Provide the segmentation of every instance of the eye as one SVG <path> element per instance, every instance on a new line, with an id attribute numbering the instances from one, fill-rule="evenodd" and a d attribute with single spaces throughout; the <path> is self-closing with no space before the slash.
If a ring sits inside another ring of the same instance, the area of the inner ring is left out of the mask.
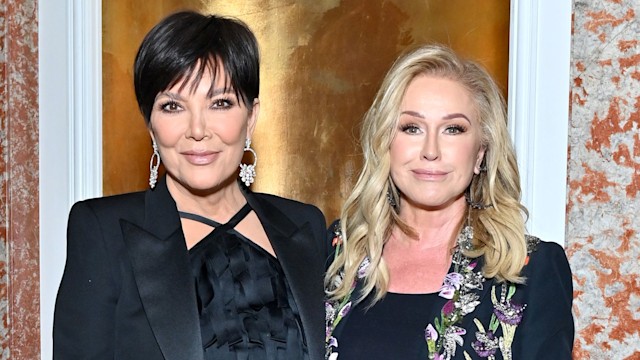
<path id="1" fill-rule="evenodd" d="M 211 108 L 218 109 L 227 109 L 234 106 L 235 102 L 231 99 L 225 98 L 219 98 L 212 101 Z"/>
<path id="2" fill-rule="evenodd" d="M 161 111 L 168 113 L 173 113 L 178 112 L 182 110 L 182 107 L 177 102 L 172 100 L 173 101 L 168 101 L 160 104 L 160 107 Z"/>
<path id="3" fill-rule="evenodd" d="M 445 128 L 445 134 L 450 134 L 454 135 L 464 133 L 467 131 L 467 128 L 463 126 L 459 125 L 450 125 Z"/>
<path id="4" fill-rule="evenodd" d="M 400 130 L 405 133 L 414 135 L 415 134 L 420 134 L 421 132 L 421 130 L 417 125 L 413 124 L 404 124 L 403 126 L 402 124 Z"/>

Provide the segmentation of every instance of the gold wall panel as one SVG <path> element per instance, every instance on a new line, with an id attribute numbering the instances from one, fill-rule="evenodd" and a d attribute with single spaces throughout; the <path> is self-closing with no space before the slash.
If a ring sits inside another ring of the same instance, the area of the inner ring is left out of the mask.
<path id="1" fill-rule="evenodd" d="M 102 2 L 103 30 L 103 173 L 103 193 L 107 195 L 139 190 L 148 187 L 149 161 L 152 152 L 150 138 L 142 116 L 138 108 L 133 87 L 133 63 L 139 45 L 146 34 L 160 19 L 172 12 L 186 8 L 198 8 L 202 3 L 198 0 L 161 0 L 147 1 L 125 0 L 108 0 Z"/>
<path id="2" fill-rule="evenodd" d="M 506 91 L 508 68 L 509 0 L 487 0 L 480 2 L 465 0 L 411 1 L 403 0 L 373 1 L 350 0 L 260 1 L 238 0 L 210 0 L 193 3 L 182 2 L 183 6 L 236 17 L 246 22 L 255 32 L 261 47 L 261 111 L 253 143 L 259 157 L 254 191 L 269 192 L 315 204 L 322 209 L 329 220 L 338 216 L 341 204 L 352 185 L 361 163 L 357 140 L 360 120 L 371 102 L 386 71 L 397 56 L 408 46 L 430 41 L 448 44 L 463 54 L 480 60 L 496 78 Z M 133 15 L 129 6 L 115 4 L 127 2 L 123 0 L 110 0 L 108 6 L 128 10 L 105 12 L 105 63 L 118 61 L 110 70 L 105 67 L 105 152 L 112 151 L 105 158 L 105 193 L 115 193 L 146 188 L 150 146 L 142 118 L 137 109 L 132 89 L 131 69 L 135 51 L 145 32 L 159 19 L 177 6 L 177 1 L 153 2 L 167 4 L 161 11 L 156 4 L 152 13 L 137 9 Z M 113 117 L 123 122 L 118 129 L 106 129 L 119 124 Z M 106 139 L 113 135 L 120 139 Z M 113 27 L 117 35 L 110 34 Z"/>

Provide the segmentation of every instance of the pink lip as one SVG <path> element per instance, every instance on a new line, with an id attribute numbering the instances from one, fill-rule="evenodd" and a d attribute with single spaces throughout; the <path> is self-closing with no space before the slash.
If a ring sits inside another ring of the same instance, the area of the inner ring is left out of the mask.
<path id="1" fill-rule="evenodd" d="M 444 178 L 448 173 L 449 172 L 439 170 L 429 169 L 413 169 L 412 171 L 415 175 L 418 178 L 424 180 L 440 180 Z"/>
<path id="2" fill-rule="evenodd" d="M 200 151 L 193 150 L 189 151 L 185 151 L 181 153 L 186 158 L 188 162 L 194 165 L 207 165 L 213 162 L 218 156 L 220 152 L 208 151 Z"/>

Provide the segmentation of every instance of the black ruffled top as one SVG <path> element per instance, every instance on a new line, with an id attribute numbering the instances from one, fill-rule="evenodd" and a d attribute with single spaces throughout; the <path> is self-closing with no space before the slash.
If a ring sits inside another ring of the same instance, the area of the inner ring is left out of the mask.
<path id="1" fill-rule="evenodd" d="M 297 307 L 279 261 L 266 251 L 233 229 L 252 210 L 247 203 L 227 224 L 221 224 L 194 214 L 180 212 L 180 216 L 207 224 L 215 228 L 211 233 L 190 249 L 189 256 L 195 283 L 203 344 L 204 358 L 208 360 L 213 359 L 308 359 L 308 353 Z"/>

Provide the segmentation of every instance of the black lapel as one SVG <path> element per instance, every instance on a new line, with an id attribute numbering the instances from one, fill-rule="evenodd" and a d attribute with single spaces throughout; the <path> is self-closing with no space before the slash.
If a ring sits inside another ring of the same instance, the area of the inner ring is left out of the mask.
<path id="1" fill-rule="evenodd" d="M 324 354 L 324 301 L 323 278 L 324 271 L 322 255 L 317 253 L 311 226 L 307 223 L 295 225 L 284 213 L 265 198 L 247 191 L 245 197 L 260 220 L 281 265 L 299 311 L 309 350 L 312 359 L 317 358 L 312 354 Z"/>
<path id="2" fill-rule="evenodd" d="M 191 359 L 203 359 L 203 354 L 193 277 L 191 273 L 186 246 L 175 204 L 166 187 L 166 182 L 162 179 L 154 191 L 148 190 L 145 197 L 145 220 L 141 227 L 125 220 L 121 220 L 123 235 L 144 309 L 162 353 L 167 360 Z"/>

